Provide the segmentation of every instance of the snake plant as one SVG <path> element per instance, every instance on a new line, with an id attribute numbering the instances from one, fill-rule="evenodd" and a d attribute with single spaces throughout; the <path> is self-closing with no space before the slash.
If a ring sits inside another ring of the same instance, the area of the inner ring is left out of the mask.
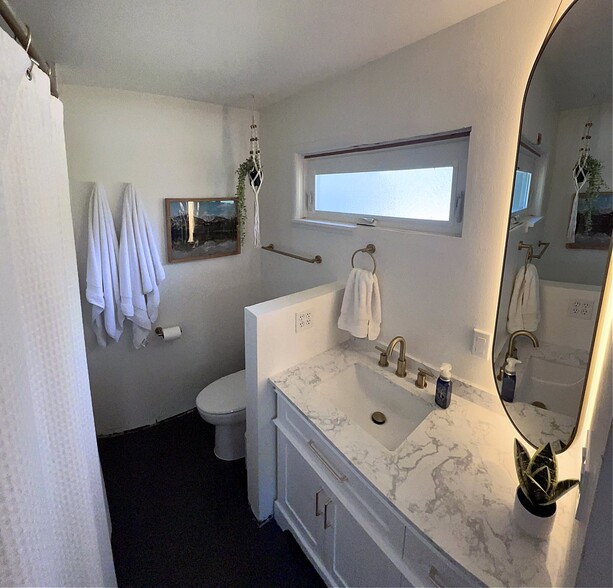
<path id="1" fill-rule="evenodd" d="M 527 499 L 535 508 L 554 504 L 558 499 L 569 491 L 575 486 L 579 484 L 579 480 L 571 479 L 558 481 L 558 468 L 556 458 L 550 442 L 537 449 L 531 459 L 527 451 L 519 441 L 515 439 L 514 448 L 515 464 L 520 488 Z"/>

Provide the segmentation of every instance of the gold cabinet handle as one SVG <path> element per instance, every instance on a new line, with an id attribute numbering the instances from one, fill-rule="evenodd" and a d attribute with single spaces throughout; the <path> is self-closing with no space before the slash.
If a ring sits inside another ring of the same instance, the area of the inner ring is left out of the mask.
<path id="1" fill-rule="evenodd" d="M 340 482 L 344 482 L 347 480 L 347 476 L 343 474 L 339 474 L 332 466 L 316 447 L 313 440 L 309 440 L 308 443 L 309 446 L 322 463 L 336 479 Z"/>
<path id="2" fill-rule="evenodd" d="M 328 529 L 328 528 L 332 527 L 332 523 L 328 520 L 328 507 L 332 504 L 332 500 L 328 500 L 324 505 L 324 529 Z"/>
<path id="3" fill-rule="evenodd" d="M 430 566 L 429 577 L 430 579 L 437 588 L 445 588 L 443 584 L 439 581 L 439 577 L 437 569 L 433 566 Z"/>

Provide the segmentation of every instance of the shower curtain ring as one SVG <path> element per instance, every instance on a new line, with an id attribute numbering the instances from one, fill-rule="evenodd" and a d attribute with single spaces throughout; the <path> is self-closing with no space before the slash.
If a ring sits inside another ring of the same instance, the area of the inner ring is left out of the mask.
<path id="1" fill-rule="evenodd" d="M 25 49 L 29 57 L 29 49 L 31 44 L 32 36 L 31 31 L 28 25 L 26 25 L 27 33 L 28 31 L 28 36 L 27 43 Z M 26 70 L 26 76 L 29 81 L 33 80 L 32 79 L 32 72 L 34 65 L 34 61 L 30 56 L 31 63 L 30 67 Z"/>
<path id="2" fill-rule="evenodd" d="M 29 55 L 29 49 L 31 44 L 32 36 L 31 31 L 28 25 L 26 25 L 27 33 L 28 33 L 27 44 L 25 48 L 27 54 Z"/>

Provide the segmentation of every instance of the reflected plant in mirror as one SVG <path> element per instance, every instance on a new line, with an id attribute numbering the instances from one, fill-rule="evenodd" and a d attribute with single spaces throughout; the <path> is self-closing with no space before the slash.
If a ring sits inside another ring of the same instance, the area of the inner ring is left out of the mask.
<path id="1" fill-rule="evenodd" d="M 538 448 L 550 442 L 555 452 L 561 452 L 572 442 L 581 413 L 586 379 L 604 284 L 609 263 L 613 222 L 612 166 L 612 4 L 610 0 L 576 0 L 547 39 L 533 68 L 524 99 L 514 187 L 511 196 L 510 217 L 494 344 L 494 373 L 503 405 L 517 429 L 530 444 Z"/>

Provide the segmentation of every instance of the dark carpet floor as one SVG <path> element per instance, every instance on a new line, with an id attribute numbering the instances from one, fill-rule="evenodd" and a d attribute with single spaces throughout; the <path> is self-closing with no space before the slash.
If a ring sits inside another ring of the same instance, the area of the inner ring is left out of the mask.
<path id="1" fill-rule="evenodd" d="M 99 440 L 99 448 L 113 528 L 112 547 L 119 586 L 193 586 L 318 587 L 324 584 L 289 532 L 282 532 L 274 520 L 259 528 L 248 504 L 245 461 L 224 462 L 214 457 L 214 427 L 204 422 L 195 411 L 147 429 Z"/>

